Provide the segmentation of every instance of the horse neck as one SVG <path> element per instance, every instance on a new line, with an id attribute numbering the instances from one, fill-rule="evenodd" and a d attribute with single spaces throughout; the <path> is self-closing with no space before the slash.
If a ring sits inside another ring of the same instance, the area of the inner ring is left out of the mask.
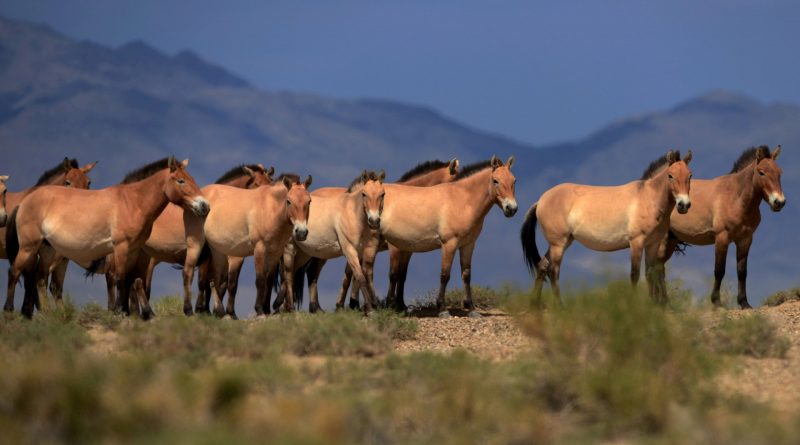
<path id="1" fill-rule="evenodd" d="M 226 181 L 221 183 L 221 184 L 239 188 L 247 188 L 248 183 L 251 177 L 244 175 L 233 178 Z"/>
<path id="2" fill-rule="evenodd" d="M 462 190 L 465 201 L 462 208 L 467 212 L 472 211 L 476 212 L 476 217 L 484 217 L 488 212 L 493 204 L 493 198 L 490 193 L 489 179 L 493 170 L 488 167 L 472 175 L 447 184 L 448 185 Z"/>
<path id="3" fill-rule="evenodd" d="M 645 181 L 644 190 L 651 194 L 652 194 L 652 202 L 656 203 L 660 208 L 664 210 L 667 214 L 671 212 L 676 203 L 674 197 L 669 188 L 669 183 L 667 169 L 664 169 Z"/>
<path id="4" fill-rule="evenodd" d="M 446 167 L 445 169 L 437 169 L 412 178 L 402 182 L 397 183 L 410 186 L 425 187 L 435 185 L 446 182 L 448 182 L 444 176 L 445 170 L 450 167 Z"/>
<path id="5" fill-rule="evenodd" d="M 269 186 L 263 186 L 253 190 L 259 190 L 264 196 L 274 200 L 279 210 L 276 212 L 270 212 L 270 216 L 275 217 L 279 227 L 289 229 L 290 227 L 290 223 L 287 212 L 287 208 L 283 203 L 287 200 L 288 191 L 282 183 L 278 182 L 279 183 Z"/>
<path id="6" fill-rule="evenodd" d="M 757 184 L 755 177 L 753 173 L 752 166 L 748 165 L 740 171 L 732 173 L 731 176 L 733 178 L 736 185 L 734 192 L 742 204 L 743 207 L 747 209 L 754 209 L 757 211 L 761 201 L 760 195 L 762 191 Z"/>
<path id="7" fill-rule="evenodd" d="M 164 192 L 164 185 L 168 177 L 169 172 L 165 169 L 160 172 L 154 174 L 149 177 L 133 183 L 120 185 L 120 192 L 125 199 L 120 201 L 135 208 L 139 212 L 130 212 L 130 215 L 137 215 L 141 217 L 144 225 L 151 224 L 162 212 L 169 202 L 168 198 Z"/>

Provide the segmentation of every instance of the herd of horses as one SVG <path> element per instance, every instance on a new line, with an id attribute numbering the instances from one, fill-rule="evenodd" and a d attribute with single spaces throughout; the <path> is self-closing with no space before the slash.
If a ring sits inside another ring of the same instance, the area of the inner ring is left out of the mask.
<path id="1" fill-rule="evenodd" d="M 440 285 L 436 302 L 440 317 L 449 317 L 444 298 L 454 259 L 458 252 L 464 291 L 464 308 L 477 318 L 470 285 L 472 256 L 487 213 L 496 205 L 510 219 L 517 211 L 513 155 L 505 162 L 494 156 L 489 160 L 462 167 L 456 159 L 446 162 L 435 160 L 421 163 L 393 183 L 385 183 L 385 172 L 365 171 L 347 187 L 310 188 L 313 179 L 286 172 L 274 178 L 275 170 L 259 164 L 239 165 L 226 172 L 213 184 L 200 188 L 188 171 L 188 160 L 162 159 L 130 172 L 118 185 L 91 191 L 89 173 L 97 163 L 82 166 L 68 158 L 43 174 L 33 187 L 16 193 L 6 191 L 7 176 L 0 176 L 0 257 L 10 260 L 5 311 L 13 311 L 17 284 L 22 277 L 24 292 L 22 312 L 28 318 L 52 296 L 59 304 L 68 262 L 73 261 L 92 273 L 106 274 L 108 309 L 149 318 L 154 314 L 149 303 L 154 267 L 163 261 L 182 268 L 185 314 L 208 313 L 236 318 L 235 301 L 239 276 L 245 257 L 253 256 L 256 275 L 255 314 L 264 316 L 274 310 L 292 311 L 301 304 L 305 279 L 310 293 L 309 312 L 320 311 L 317 282 L 326 260 L 344 256 L 347 263 L 335 308 L 343 309 L 349 288 L 351 309 L 361 306 L 367 315 L 380 304 L 373 286 L 373 267 L 377 253 L 388 249 L 390 257 L 389 288 L 385 303 L 396 310 L 405 311 L 404 288 L 410 258 L 414 252 L 441 251 Z M 746 286 L 748 252 L 760 220 L 759 204 L 764 199 L 775 212 L 785 205 L 777 160 L 781 147 L 757 146 L 744 151 L 729 174 L 710 180 L 693 180 L 689 165 L 693 155 L 671 151 L 651 163 L 640 179 L 618 186 L 560 184 L 545 192 L 528 210 L 521 229 L 522 250 L 529 270 L 535 275 L 534 300 L 540 304 L 544 281 L 548 279 L 559 302 L 559 273 L 565 251 L 574 240 L 596 251 L 631 250 L 631 284 L 638 285 L 642 255 L 650 296 L 659 303 L 667 301 L 665 263 L 686 244 L 698 245 L 715 244 L 716 253 L 712 302 L 720 305 L 719 292 L 729 243 L 737 245 L 738 305 L 748 309 Z M 539 255 L 534 232 L 538 224 L 549 245 L 543 257 Z M 198 293 L 193 309 L 191 285 L 198 270 Z M 270 308 L 273 286 L 278 292 Z"/>

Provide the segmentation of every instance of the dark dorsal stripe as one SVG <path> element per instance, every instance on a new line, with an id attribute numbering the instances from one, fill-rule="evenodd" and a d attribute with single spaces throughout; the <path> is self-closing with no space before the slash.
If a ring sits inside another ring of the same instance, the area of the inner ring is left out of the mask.
<path id="1" fill-rule="evenodd" d="M 280 174 L 275 182 L 277 184 L 282 182 L 284 178 L 288 178 L 293 184 L 299 184 L 300 182 L 300 177 L 298 174 L 289 172 L 285 172 Z"/>
<path id="2" fill-rule="evenodd" d="M 216 184 L 223 184 L 234 180 L 247 175 L 244 170 L 245 166 L 246 167 L 256 172 L 260 171 L 262 169 L 256 164 L 242 164 L 232 168 L 215 181 Z"/>
<path id="3" fill-rule="evenodd" d="M 473 175 L 487 168 L 491 167 L 491 161 L 487 160 L 474 163 L 462 168 L 460 172 L 455 175 L 453 181 L 457 181 L 462 179 Z"/>
<path id="4" fill-rule="evenodd" d="M 666 154 L 651 162 L 647 169 L 644 172 L 641 177 L 641 180 L 646 180 L 651 178 L 661 171 L 665 167 L 669 165 L 669 162 L 667 158 L 668 154 Z M 676 150 L 672 152 L 676 160 L 677 159 L 681 159 L 680 151 Z"/>
<path id="5" fill-rule="evenodd" d="M 403 174 L 397 182 L 404 182 L 414 178 L 449 165 L 449 162 L 444 162 L 440 160 L 430 160 L 421 163 L 416 166 L 410 170 Z"/>
<path id="6" fill-rule="evenodd" d="M 766 156 L 771 156 L 769 148 L 767 145 L 762 145 L 757 147 L 752 147 L 743 151 L 741 155 L 733 165 L 733 167 L 730 173 L 735 173 L 742 170 L 756 160 L 756 155 L 759 150 L 764 150 Z"/>
<path id="7" fill-rule="evenodd" d="M 60 174 L 68 173 L 64 166 L 64 162 L 62 160 L 59 164 L 43 173 L 38 180 L 34 186 L 39 186 L 47 184 L 52 179 Z M 72 168 L 79 168 L 78 161 L 74 158 L 68 160 L 69 166 Z"/>
<path id="8" fill-rule="evenodd" d="M 169 167 L 169 157 L 167 157 L 143 166 L 128 173 L 120 184 L 128 184 L 142 180 L 147 178 L 160 171 Z"/>

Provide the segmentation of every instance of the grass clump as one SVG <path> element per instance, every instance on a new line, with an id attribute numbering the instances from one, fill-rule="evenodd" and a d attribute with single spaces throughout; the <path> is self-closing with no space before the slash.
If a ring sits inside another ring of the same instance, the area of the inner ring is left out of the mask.
<path id="1" fill-rule="evenodd" d="M 722 354 L 739 355 L 745 355 L 757 358 L 765 358 L 769 357 L 784 358 L 790 346 L 789 341 L 778 333 L 776 327 L 762 315 L 758 314 L 738 318 L 725 318 L 712 332 L 709 341 L 713 349 Z"/>
<path id="2" fill-rule="evenodd" d="M 800 288 L 795 287 L 791 289 L 777 292 L 768 297 L 764 300 L 763 305 L 773 307 L 778 306 L 786 302 L 792 301 L 796 301 L 800 300 Z"/>

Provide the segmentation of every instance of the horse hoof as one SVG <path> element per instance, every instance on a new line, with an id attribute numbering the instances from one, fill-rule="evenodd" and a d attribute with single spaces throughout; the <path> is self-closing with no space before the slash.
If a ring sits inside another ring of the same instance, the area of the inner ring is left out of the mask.
<path id="1" fill-rule="evenodd" d="M 230 319 L 234 320 L 238 320 L 238 318 L 235 312 L 231 311 L 226 314 Z"/>
<path id="2" fill-rule="evenodd" d="M 474 311 L 470 311 L 467 316 L 470 318 L 474 318 L 475 319 L 484 317 L 478 312 L 473 310 Z"/>
<path id="3" fill-rule="evenodd" d="M 255 319 L 258 320 L 265 320 L 267 319 L 267 315 L 263 313 L 256 315 Z"/>
<path id="4" fill-rule="evenodd" d="M 146 308 L 148 309 L 142 310 L 141 318 L 144 322 L 149 320 L 155 316 L 154 312 L 150 308 Z"/>
<path id="5" fill-rule="evenodd" d="M 739 302 L 740 308 L 743 310 L 753 309 L 753 307 L 745 300 L 746 301 Z"/>
<path id="6" fill-rule="evenodd" d="M 215 308 L 214 313 L 214 315 L 218 318 L 222 318 L 226 315 L 224 310 L 221 308 Z"/>
<path id="7" fill-rule="evenodd" d="M 351 301 L 349 304 L 350 309 L 355 310 L 359 310 L 360 308 L 360 306 L 358 302 Z"/>
<path id="8" fill-rule="evenodd" d="M 191 305 L 185 305 L 183 309 L 183 311 L 186 316 L 190 316 L 194 315 Z"/>
<path id="9" fill-rule="evenodd" d="M 452 318 L 452 317 L 448 311 L 443 311 L 438 314 L 438 318 L 445 319 Z"/>

